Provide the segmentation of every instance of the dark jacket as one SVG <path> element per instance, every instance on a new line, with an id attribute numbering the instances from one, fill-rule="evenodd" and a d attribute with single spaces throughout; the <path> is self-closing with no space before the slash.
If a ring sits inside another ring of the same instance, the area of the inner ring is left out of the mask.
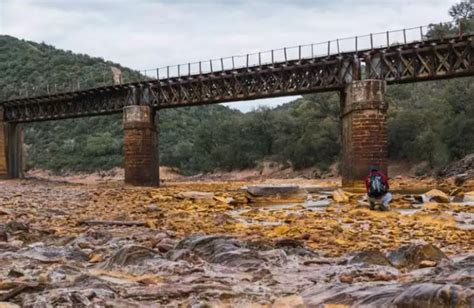
<path id="1" fill-rule="evenodd" d="M 382 172 L 378 170 L 376 171 L 371 171 L 368 176 L 367 176 L 365 181 L 366 183 L 366 190 L 368 194 L 369 192 L 370 186 L 370 182 L 371 176 L 376 175 L 377 175 L 381 176 L 382 180 L 382 182 L 385 186 L 388 192 L 389 188 L 388 177 Z"/>

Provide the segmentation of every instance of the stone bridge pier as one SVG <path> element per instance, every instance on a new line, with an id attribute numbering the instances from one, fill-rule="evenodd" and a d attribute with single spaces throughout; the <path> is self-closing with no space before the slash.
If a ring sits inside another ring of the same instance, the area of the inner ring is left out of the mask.
<path id="1" fill-rule="evenodd" d="M 124 138 L 124 157 L 125 183 L 140 186 L 159 186 L 159 167 L 158 144 L 158 117 L 153 107 L 146 105 L 132 105 L 124 107 L 123 114 Z"/>
<path id="2" fill-rule="evenodd" d="M 0 106 L 0 179 L 11 179 L 23 177 L 24 164 L 23 155 L 23 130 L 21 124 L 15 123 L 11 123 L 4 121 L 3 109 Z"/>
<path id="3" fill-rule="evenodd" d="M 359 81 L 354 81 L 347 86 L 344 92 L 341 96 L 342 142 L 342 164 L 341 169 L 342 181 L 342 185 L 346 187 L 351 186 L 358 186 L 363 184 L 363 180 L 367 176 L 370 166 L 376 166 L 387 175 L 388 155 L 387 114 L 388 105 L 384 100 L 384 95 L 386 87 L 386 82 L 382 80 L 361 80 Z"/>

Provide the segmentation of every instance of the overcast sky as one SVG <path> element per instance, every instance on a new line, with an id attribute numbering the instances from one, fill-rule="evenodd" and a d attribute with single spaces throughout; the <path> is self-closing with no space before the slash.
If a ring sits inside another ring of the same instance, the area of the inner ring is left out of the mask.
<path id="1" fill-rule="evenodd" d="M 448 9 L 456 0 L 300 0 L 275 1 L 265 0 L 212 0 L 176 0 L 172 1 L 128 0 L 0 0 L 0 33 L 38 42 L 44 42 L 59 48 L 104 58 L 138 70 L 240 54 L 281 47 L 326 41 L 332 39 L 429 24 L 449 20 Z M 273 106 L 293 99 L 287 97 L 274 99 L 232 103 L 232 107 L 247 111 L 261 104 Z"/>

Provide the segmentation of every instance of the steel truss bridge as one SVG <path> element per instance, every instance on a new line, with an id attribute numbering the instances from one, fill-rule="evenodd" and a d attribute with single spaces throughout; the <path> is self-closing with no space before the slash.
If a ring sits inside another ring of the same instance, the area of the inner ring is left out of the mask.
<path id="1" fill-rule="evenodd" d="M 231 65 L 228 69 L 221 58 L 219 70 L 213 69 L 213 60 L 209 61 L 211 71 L 203 72 L 202 67 L 203 63 L 199 61 L 199 71 L 192 72 L 191 64 L 187 64 L 187 73 L 180 73 L 181 66 L 177 66 L 178 73 L 170 77 L 170 67 L 167 67 L 165 77 L 148 78 L 144 81 L 106 86 L 89 89 L 18 98 L 0 102 L 0 115 L 3 108 L 4 121 L 20 123 L 110 114 L 121 112 L 126 105 L 149 105 L 157 109 L 209 104 L 327 91 L 340 90 L 353 81 L 367 79 L 383 79 L 389 84 L 414 82 L 468 76 L 474 76 L 474 34 L 467 34 L 435 39 L 425 39 L 420 26 L 421 34 L 418 40 L 407 42 L 405 29 L 401 43 L 392 42 L 389 37 L 392 32 L 386 32 L 386 45 L 377 47 L 374 44 L 374 35 L 366 36 L 371 44 L 361 49 L 362 36 L 353 38 L 353 50 L 344 51 L 339 48 L 339 40 L 327 43 L 328 52 L 324 55 L 314 55 L 314 45 L 296 47 L 298 56 L 288 57 L 286 48 L 282 49 L 285 57 L 276 59 L 277 49 L 264 53 L 258 53 L 258 61 L 249 62 L 249 55 L 246 55 L 246 63 L 242 66 L 236 66 L 234 56 Z M 302 55 L 302 49 L 310 46 L 312 55 L 306 56 Z M 268 56 L 269 61 L 262 61 L 262 56 Z"/>

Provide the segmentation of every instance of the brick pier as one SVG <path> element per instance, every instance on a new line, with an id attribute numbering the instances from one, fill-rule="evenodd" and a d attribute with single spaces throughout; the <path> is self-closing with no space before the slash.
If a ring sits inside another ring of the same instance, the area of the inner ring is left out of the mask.
<path id="1" fill-rule="evenodd" d="M 23 132 L 21 124 L 5 122 L 3 116 L 3 110 L 0 106 L 0 178 L 7 179 L 19 178 L 23 177 Z"/>
<path id="2" fill-rule="evenodd" d="M 149 106 L 137 105 L 124 107 L 123 121 L 124 131 L 124 158 L 125 180 L 126 183 L 138 186 L 159 186 L 159 168 L 158 145 L 157 122 L 153 108 Z"/>
<path id="3" fill-rule="evenodd" d="M 355 81 L 348 85 L 342 96 L 341 102 L 342 128 L 342 164 L 341 173 L 343 186 L 359 186 L 367 175 L 369 170 L 369 166 L 376 166 L 387 174 L 388 145 L 387 134 L 387 112 L 388 106 L 384 100 L 384 96 L 386 85 L 385 81 L 377 80 L 364 80 L 362 81 Z"/>

